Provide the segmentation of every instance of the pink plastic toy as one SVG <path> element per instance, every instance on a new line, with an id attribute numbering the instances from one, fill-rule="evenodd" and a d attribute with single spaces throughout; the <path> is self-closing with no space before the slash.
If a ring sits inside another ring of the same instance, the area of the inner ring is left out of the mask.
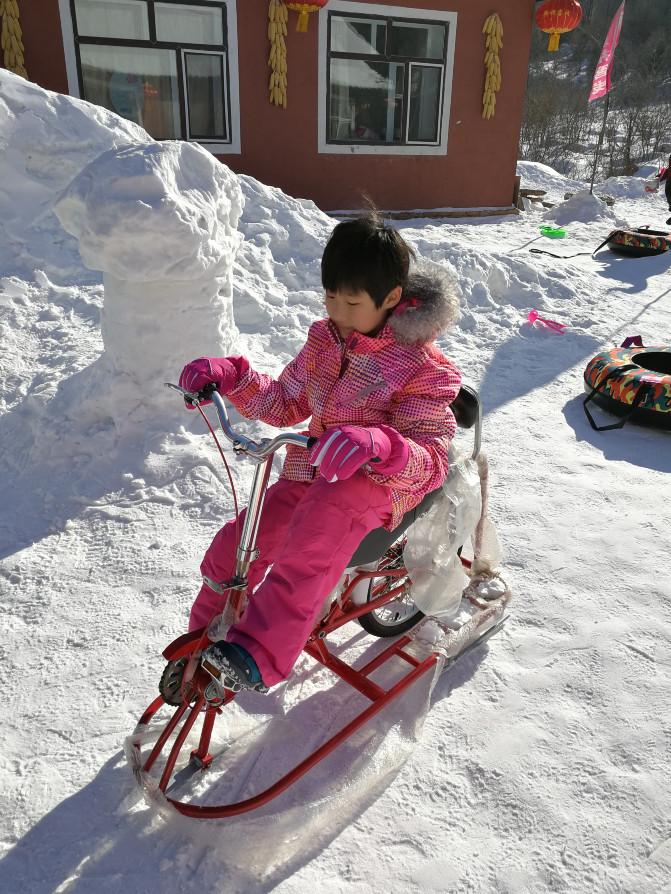
<path id="1" fill-rule="evenodd" d="M 537 310 L 533 309 L 528 313 L 528 319 L 529 323 L 533 324 L 537 322 L 549 329 L 562 335 L 566 325 L 558 322 L 540 317 Z"/>

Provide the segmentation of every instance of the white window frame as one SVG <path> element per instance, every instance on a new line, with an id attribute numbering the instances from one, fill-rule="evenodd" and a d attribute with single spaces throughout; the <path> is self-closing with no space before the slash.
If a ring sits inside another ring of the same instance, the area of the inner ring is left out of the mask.
<path id="1" fill-rule="evenodd" d="M 187 141 L 198 142 L 206 148 L 216 140 L 192 138 L 189 109 L 189 99 L 185 55 L 189 54 L 196 55 L 214 55 L 219 57 L 223 60 L 222 70 L 224 95 L 226 95 L 226 51 L 198 50 L 191 48 L 185 49 L 181 49 L 182 63 L 183 87 L 185 99 L 185 109 L 186 137 Z M 230 134 L 232 131 L 230 120 L 226 120 L 227 128 Z M 224 115 L 226 119 L 226 109 L 224 105 Z M 229 145 L 229 143 L 221 144 L 216 145 Z"/>
<path id="2" fill-rule="evenodd" d="M 241 153 L 240 109 L 237 10 L 238 0 L 217 0 L 226 6 L 228 38 L 229 90 L 230 101 L 229 122 L 231 142 L 184 140 L 198 143 L 211 153 L 217 155 L 232 155 Z M 70 0 L 58 0 L 69 95 L 81 98 L 75 48 L 74 33 L 70 4 Z M 188 101 L 185 110 L 188 130 Z M 196 52 L 209 52 L 205 50 L 192 50 Z M 222 51 L 218 54 L 226 55 L 226 51 Z"/>
<path id="3" fill-rule="evenodd" d="M 332 0 L 319 13 L 318 58 L 318 110 L 317 137 L 319 154 L 404 155 L 447 155 L 447 148 L 458 13 L 454 12 L 444 12 L 439 10 L 356 2 L 349 0 Z M 336 12 L 367 16 L 376 15 L 392 17 L 397 20 L 407 18 L 417 21 L 425 17 L 427 22 L 448 22 L 448 44 L 441 88 L 443 92 L 443 102 L 440 112 L 439 139 L 436 144 L 417 143 L 413 142 L 400 145 L 335 144 L 328 141 L 327 136 L 328 112 L 326 107 L 328 76 L 327 66 L 328 52 L 328 15 Z"/>
<path id="4" fill-rule="evenodd" d="M 410 82 L 412 79 L 412 73 L 413 67 L 424 68 L 437 68 L 441 70 L 440 86 L 439 90 L 442 95 L 445 78 L 444 71 L 444 66 L 433 62 L 409 62 L 409 70 Z M 438 139 L 432 144 L 427 143 L 427 141 L 417 141 L 407 140 L 407 144 L 412 146 L 417 145 L 439 145 L 440 135 L 441 135 L 442 117 L 443 110 L 441 106 L 438 111 L 438 127 L 437 129 Z M 409 133 L 410 108 L 412 103 L 408 102 L 406 117 L 406 133 Z"/>

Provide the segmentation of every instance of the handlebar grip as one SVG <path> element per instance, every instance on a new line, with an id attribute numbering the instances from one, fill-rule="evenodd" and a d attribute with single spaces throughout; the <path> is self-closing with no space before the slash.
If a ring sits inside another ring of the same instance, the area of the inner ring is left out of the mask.
<path id="1" fill-rule="evenodd" d="M 199 402 L 202 402 L 211 400 L 212 393 L 218 390 L 216 382 L 212 382 L 205 385 L 196 395 Z M 184 402 L 189 406 L 193 406 L 193 401 L 185 395 L 184 398 Z"/>

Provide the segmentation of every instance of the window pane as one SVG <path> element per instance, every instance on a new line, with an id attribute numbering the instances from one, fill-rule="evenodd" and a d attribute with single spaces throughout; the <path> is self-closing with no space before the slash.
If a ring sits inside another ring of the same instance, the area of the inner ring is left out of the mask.
<path id="1" fill-rule="evenodd" d="M 386 23 L 382 21 L 359 19 L 333 15 L 331 19 L 331 52 L 384 55 L 386 38 Z"/>
<path id="2" fill-rule="evenodd" d="M 330 139 L 356 142 L 371 141 L 385 143 L 400 143 L 403 139 L 403 108 L 404 66 L 396 63 L 379 63 L 356 60 L 332 59 L 330 67 Z"/>
<path id="3" fill-rule="evenodd" d="M 223 29 L 222 12 L 220 8 L 192 6 L 173 4 L 155 3 L 155 16 L 157 40 L 185 44 L 205 44 L 223 46 Z"/>
<path id="4" fill-rule="evenodd" d="M 389 55 L 396 56 L 442 60 L 444 56 L 445 36 L 445 25 L 418 24 L 409 22 L 392 22 L 391 37 Z"/>
<path id="5" fill-rule="evenodd" d="M 156 139 L 177 139 L 182 137 L 180 121 L 175 52 L 170 50 L 88 45 L 82 44 L 80 48 L 85 100 L 100 105 L 142 126 Z"/>
<path id="6" fill-rule="evenodd" d="M 99 37 L 149 40 L 148 16 L 146 3 L 135 0 L 75 0 L 76 23 L 79 35 Z"/>
<path id="7" fill-rule="evenodd" d="M 199 139 L 217 138 L 228 140 L 225 115 L 225 99 L 223 66 L 224 58 L 221 54 L 184 53 L 186 73 L 189 126 L 189 137 Z"/>
<path id="8" fill-rule="evenodd" d="M 442 68 L 416 65 L 412 65 L 410 77 L 409 119 L 408 126 L 408 141 L 425 142 L 434 143 L 438 141 L 438 132 L 440 93 L 440 88 Z"/>

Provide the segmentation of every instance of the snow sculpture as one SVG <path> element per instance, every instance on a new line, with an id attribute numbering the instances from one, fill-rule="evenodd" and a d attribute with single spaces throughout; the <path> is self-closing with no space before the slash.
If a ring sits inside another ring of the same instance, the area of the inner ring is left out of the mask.
<path id="1" fill-rule="evenodd" d="M 165 381 L 175 381 L 183 364 L 196 356 L 229 354 L 238 334 L 233 320 L 231 273 L 240 238 L 236 228 L 244 204 L 237 177 L 199 145 L 171 140 L 109 150 L 90 163 L 78 174 L 54 206 L 62 226 L 79 240 L 79 251 L 86 267 L 103 272 L 104 302 L 101 325 L 104 353 L 101 360 L 110 403 L 109 410 L 117 425 L 130 417 L 139 421 L 149 407 L 175 405 L 175 395 L 162 387 Z"/>
<path id="2" fill-rule="evenodd" d="M 152 140 L 141 127 L 102 108 L 72 97 L 50 92 L 0 67 L 0 249 L 12 250 L 11 240 L 29 244 L 44 267 L 54 260 L 56 266 L 68 267 L 71 259 L 60 253 L 64 250 L 52 239 L 53 220 L 50 214 L 52 202 L 84 167 L 104 151 Z"/>

